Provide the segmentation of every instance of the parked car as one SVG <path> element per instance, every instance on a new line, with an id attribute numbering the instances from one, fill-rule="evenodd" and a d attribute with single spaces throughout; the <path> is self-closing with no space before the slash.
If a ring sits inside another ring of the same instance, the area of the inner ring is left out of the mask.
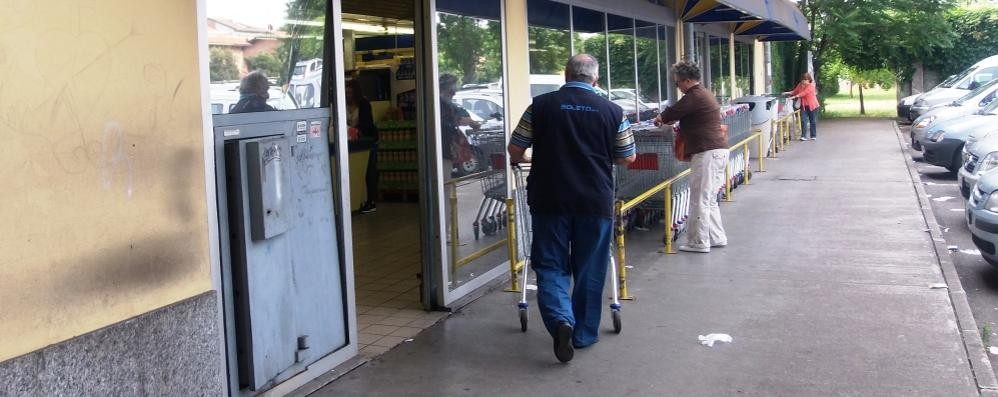
<path id="1" fill-rule="evenodd" d="M 998 134 L 994 134 L 973 143 L 969 142 L 964 145 L 963 153 L 964 163 L 958 173 L 958 185 L 964 198 L 969 198 L 972 190 L 974 186 L 982 175 L 998 167 Z"/>
<path id="2" fill-rule="evenodd" d="M 944 167 L 953 172 L 957 171 L 963 164 L 962 148 L 972 133 L 979 133 L 994 130 L 998 124 L 998 111 L 996 107 L 998 101 L 994 101 L 977 113 L 964 117 L 945 120 L 936 122 L 927 128 L 924 134 L 915 135 L 916 143 L 922 149 L 924 158 L 927 163 Z M 984 135 L 976 135 L 980 138 Z"/>
<path id="3" fill-rule="evenodd" d="M 226 83 L 214 83 L 210 85 L 210 103 L 212 114 L 228 114 L 239 100 L 240 96 L 238 86 L 239 82 L 230 82 Z M 280 88 L 272 85 L 268 90 L 269 96 L 267 103 L 278 110 L 283 110 L 298 109 L 297 103 L 290 95 L 286 95 Z"/>
<path id="4" fill-rule="evenodd" d="M 998 245 L 998 172 L 990 172 L 983 174 L 973 189 L 969 199 L 966 204 L 966 222 L 971 233 L 973 242 L 980 252 L 983 258 L 991 265 L 998 266 L 998 257 L 996 251 L 996 245 Z"/>
<path id="5" fill-rule="evenodd" d="M 998 54 L 984 59 L 973 65 L 957 75 L 929 91 L 919 96 L 911 106 L 911 119 L 916 119 L 935 105 L 948 102 L 961 96 L 998 76 Z"/>
<path id="6" fill-rule="evenodd" d="M 964 116 L 972 114 L 978 111 L 992 102 L 998 94 L 998 78 L 987 83 L 968 93 L 962 97 L 950 103 L 938 105 L 934 107 L 914 121 L 910 130 L 910 135 L 912 143 L 913 150 L 921 150 L 915 138 L 915 137 L 924 135 L 927 128 L 935 122 Z"/>

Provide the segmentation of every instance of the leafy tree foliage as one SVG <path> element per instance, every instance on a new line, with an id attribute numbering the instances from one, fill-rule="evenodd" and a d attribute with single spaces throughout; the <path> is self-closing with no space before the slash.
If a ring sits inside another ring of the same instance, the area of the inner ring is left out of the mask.
<path id="1" fill-rule="evenodd" d="M 210 80 L 213 82 L 239 79 L 239 69 L 231 53 L 223 48 L 215 47 L 211 47 L 209 52 L 210 58 L 210 62 L 209 66 L 210 72 Z"/>
<path id="2" fill-rule="evenodd" d="M 931 55 L 922 59 L 926 68 L 939 71 L 942 76 L 958 73 L 979 60 L 992 55 L 998 55 L 998 8 L 975 8 L 971 9 L 956 9 L 946 15 L 944 20 L 953 30 L 952 46 L 937 46 L 931 49 Z"/>

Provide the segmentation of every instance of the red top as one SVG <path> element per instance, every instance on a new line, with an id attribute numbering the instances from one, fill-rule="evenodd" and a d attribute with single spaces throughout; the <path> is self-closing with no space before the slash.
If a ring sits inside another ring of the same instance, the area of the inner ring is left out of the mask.
<path id="1" fill-rule="evenodd" d="M 801 98 L 801 104 L 803 109 L 808 110 L 815 110 L 820 106 L 816 96 L 816 88 L 814 83 L 800 82 L 791 93 L 792 96 L 797 96 Z"/>

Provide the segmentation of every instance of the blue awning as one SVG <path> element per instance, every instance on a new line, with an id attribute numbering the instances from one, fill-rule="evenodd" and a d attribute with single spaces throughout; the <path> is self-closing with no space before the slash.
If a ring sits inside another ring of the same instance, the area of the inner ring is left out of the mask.
<path id="1" fill-rule="evenodd" d="M 680 0 L 679 3 L 683 21 L 691 23 L 735 23 L 735 35 L 755 36 L 764 41 L 785 41 L 810 40 L 810 33 L 806 19 L 796 5 L 789 0 Z"/>
<path id="2" fill-rule="evenodd" d="M 796 6 L 788 0 L 765 0 L 769 16 L 763 21 L 747 21 L 739 24 L 735 31 L 736 35 L 756 36 L 762 41 L 787 41 L 810 40 L 811 36 L 807 21 L 802 13 Z"/>

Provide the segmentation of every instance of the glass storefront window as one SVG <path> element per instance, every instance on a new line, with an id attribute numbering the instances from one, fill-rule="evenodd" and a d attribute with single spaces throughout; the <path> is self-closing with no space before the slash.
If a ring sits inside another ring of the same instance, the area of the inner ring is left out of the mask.
<path id="1" fill-rule="evenodd" d="M 664 26 L 660 25 L 657 27 L 659 40 L 660 71 L 661 93 L 662 101 L 668 101 L 674 104 L 677 95 L 671 73 L 671 67 L 677 62 L 675 48 L 675 28 L 670 26 Z"/>
<path id="2" fill-rule="evenodd" d="M 751 92 L 752 76 L 752 52 L 753 48 L 752 44 L 740 42 L 736 42 L 736 47 L 736 84 L 740 92 L 738 96 L 746 95 Z"/>
<path id="3" fill-rule="evenodd" d="M 610 70 L 609 89 L 611 101 L 621 106 L 628 119 L 633 123 L 638 121 L 643 113 L 650 113 L 651 109 L 639 101 L 637 97 L 635 79 L 634 28 L 633 19 L 607 14 L 608 39 L 610 52 L 609 65 Z"/>
<path id="4" fill-rule="evenodd" d="M 528 19 L 530 59 L 530 75 L 547 75 L 543 77 L 535 77 L 538 83 L 531 82 L 531 92 L 533 96 L 552 91 L 560 87 L 559 80 L 563 82 L 563 76 L 565 61 L 570 57 L 571 45 L 571 39 L 570 30 L 571 26 L 569 5 L 546 0 L 528 0 Z M 543 82 L 544 78 L 550 78 L 551 82 Z"/>
<path id="5" fill-rule="evenodd" d="M 662 108 L 661 103 L 659 82 L 660 68 L 659 51 L 656 24 L 640 21 L 635 21 L 635 37 L 637 50 L 636 54 L 638 69 L 637 89 L 640 103 L 651 110 L 650 114 L 640 115 L 639 121 L 645 121 L 653 119 Z"/>
<path id="6" fill-rule="evenodd" d="M 608 87 L 607 81 L 609 65 L 607 59 L 606 17 L 604 13 L 580 7 L 572 7 L 573 33 L 574 48 L 576 53 L 586 53 L 595 57 L 599 63 L 600 67 L 600 77 L 597 83 L 599 87 L 606 88 Z"/>
<path id="7" fill-rule="evenodd" d="M 729 76 L 730 76 L 728 60 L 729 56 L 728 39 L 711 36 L 709 42 L 710 81 L 710 85 L 713 92 L 719 99 L 719 102 L 724 103 L 726 99 L 730 98 L 731 90 Z"/>
<path id="8" fill-rule="evenodd" d="M 508 260 L 504 233 L 500 229 L 506 194 L 506 179 L 505 122 L 507 115 L 504 109 L 503 62 L 500 0 L 482 0 L 471 2 L 456 0 L 437 0 L 436 28 L 439 101 L 438 107 L 440 131 L 436 134 L 441 144 L 444 182 L 443 196 L 445 217 L 444 234 L 446 238 L 446 268 L 448 291 L 454 290 L 491 271 Z"/>
<path id="9" fill-rule="evenodd" d="M 239 0 L 210 0 L 206 3 L 208 20 L 207 32 L 210 60 L 210 93 L 212 114 L 240 113 L 319 107 L 321 105 L 326 7 L 326 0 L 261 0 L 248 7 Z"/>

